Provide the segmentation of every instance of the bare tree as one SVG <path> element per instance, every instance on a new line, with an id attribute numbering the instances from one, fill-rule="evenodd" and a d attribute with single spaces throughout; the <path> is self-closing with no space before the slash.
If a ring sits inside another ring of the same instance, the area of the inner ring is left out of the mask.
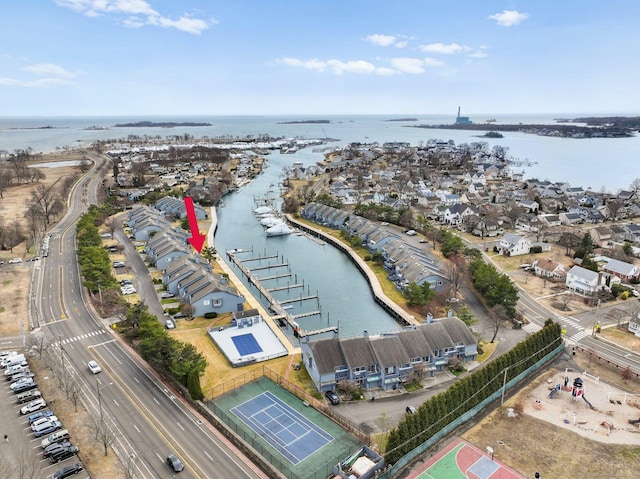
<path id="1" fill-rule="evenodd" d="M 104 224 L 110 234 L 113 236 L 117 226 L 117 222 L 113 216 L 111 216 L 107 218 L 106 219 L 103 224 Z"/>
<path id="2" fill-rule="evenodd" d="M 59 194 L 58 193 L 56 187 L 60 180 L 60 178 L 49 186 L 41 185 L 36 186 L 32 192 L 31 201 L 30 206 L 36 206 L 40 211 L 44 220 L 44 227 L 46 228 L 54 216 L 61 212 L 63 208 L 63 204 Z"/>
<path id="3" fill-rule="evenodd" d="M 2 168 L 0 171 L 0 198 L 3 198 L 4 193 L 11 184 L 13 179 L 13 172 L 7 168 Z"/>
<path id="4" fill-rule="evenodd" d="M 115 438 L 104 417 L 101 410 L 99 417 L 93 417 L 90 427 L 93 431 L 95 435 L 95 439 L 103 446 L 104 456 L 108 456 L 109 448 L 113 443 Z"/>
<path id="5" fill-rule="evenodd" d="M 452 297 L 456 297 L 460 287 L 464 274 L 466 263 L 463 257 L 457 254 L 449 258 L 447 265 L 447 272 L 449 280 L 451 285 L 452 293 Z"/>
<path id="6" fill-rule="evenodd" d="M 561 310 L 565 311 L 569 310 L 569 306 L 570 302 L 574 299 L 574 292 L 572 291 L 568 291 L 558 297 L 563 309 Z"/>
<path id="7" fill-rule="evenodd" d="M 136 457 L 135 455 L 131 455 L 126 457 L 121 460 L 120 466 L 120 470 L 122 474 L 122 479 L 135 479 L 136 477 L 135 472 L 137 468 L 135 461 Z"/>
<path id="8" fill-rule="evenodd" d="M 617 216 L 620 211 L 624 206 L 623 202 L 619 200 L 612 200 L 607 203 L 607 208 L 611 214 L 611 219 L 615 222 L 617 218 Z"/>
<path id="9" fill-rule="evenodd" d="M 506 310 L 501 304 L 494 306 L 491 310 L 491 326 L 493 335 L 489 343 L 494 343 L 499 331 L 503 326 L 505 321 L 510 319 L 508 314 Z"/>

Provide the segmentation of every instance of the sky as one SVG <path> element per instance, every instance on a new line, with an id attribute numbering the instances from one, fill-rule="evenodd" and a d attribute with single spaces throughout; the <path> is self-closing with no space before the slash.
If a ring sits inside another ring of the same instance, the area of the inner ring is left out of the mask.
<path id="1" fill-rule="evenodd" d="M 640 2 L 636 0 L 528 0 L 512 1 L 472 0 L 3 0 L 0 5 L 0 116 L 217 115 L 452 114 L 461 106 L 463 115 L 486 114 L 640 114 Z"/>

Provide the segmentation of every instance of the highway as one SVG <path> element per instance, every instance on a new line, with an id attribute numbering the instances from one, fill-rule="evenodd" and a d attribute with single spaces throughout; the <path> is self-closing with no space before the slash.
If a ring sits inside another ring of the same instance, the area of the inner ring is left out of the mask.
<path id="1" fill-rule="evenodd" d="M 99 156 L 91 156 L 97 166 L 91 170 L 79 181 L 70 195 L 67 214 L 51 232 L 49 255 L 34 264 L 31 309 L 33 324 L 46 334 L 49 341 L 48 347 L 60 353 L 67 367 L 79 380 L 85 402 L 92 416 L 97 417 L 102 414 L 114 435 L 113 447 L 121 458 L 129 458 L 136 478 L 171 478 L 175 476 L 166 463 L 167 454 L 175 453 L 186 466 L 180 477 L 191 478 L 231 477 L 241 479 L 266 477 L 254 464 L 232 446 L 211 426 L 163 385 L 154 373 L 117 339 L 108 326 L 95 317 L 84 302 L 80 276 L 75 253 L 75 221 L 88 206 L 97 202 L 97 192 L 102 186 L 102 178 L 111 171 L 108 162 Z M 103 371 L 95 376 L 88 370 L 86 364 L 91 359 L 95 359 L 101 364 Z"/>

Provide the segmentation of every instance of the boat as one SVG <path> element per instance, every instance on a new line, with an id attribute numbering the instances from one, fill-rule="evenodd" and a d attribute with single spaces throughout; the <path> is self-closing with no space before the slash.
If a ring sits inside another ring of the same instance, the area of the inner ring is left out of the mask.
<path id="1" fill-rule="evenodd" d="M 254 214 L 257 216 L 271 214 L 273 214 L 273 210 L 268 206 L 259 206 L 258 208 L 254 209 Z"/>
<path id="2" fill-rule="evenodd" d="M 271 217 L 265 217 L 260 220 L 260 224 L 268 228 L 275 226 L 284 222 L 282 219 L 274 216 L 269 216 Z"/>
<path id="3" fill-rule="evenodd" d="M 292 233 L 293 231 L 289 226 L 284 223 L 280 223 L 271 227 L 266 230 L 266 234 L 268 237 L 275 236 L 288 235 Z"/>

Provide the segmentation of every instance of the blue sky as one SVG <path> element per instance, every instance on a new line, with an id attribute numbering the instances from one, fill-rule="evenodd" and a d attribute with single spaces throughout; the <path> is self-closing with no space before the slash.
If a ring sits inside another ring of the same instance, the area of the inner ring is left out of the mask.
<path id="1" fill-rule="evenodd" d="M 640 114 L 640 2 L 633 0 L 542 0 L 518 1 L 460 0 L 5 0 L 0 3 L 0 116 L 189 115 L 451 114 L 461 104 L 464 114 L 551 113 Z"/>

